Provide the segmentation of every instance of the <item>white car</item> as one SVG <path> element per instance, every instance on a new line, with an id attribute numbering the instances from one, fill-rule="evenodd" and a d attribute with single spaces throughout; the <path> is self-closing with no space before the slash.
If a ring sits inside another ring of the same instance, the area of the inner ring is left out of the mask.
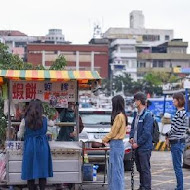
<path id="1" fill-rule="evenodd" d="M 79 111 L 84 127 L 83 131 L 79 135 L 79 140 L 85 142 L 89 146 L 93 148 L 98 148 L 102 147 L 102 139 L 106 134 L 110 132 L 111 126 L 111 111 L 109 110 L 98 110 L 88 109 L 84 109 Z M 131 168 L 132 163 L 131 158 L 132 155 L 131 150 L 131 146 L 129 142 L 129 138 L 130 126 L 131 123 L 133 118 L 132 117 L 128 117 L 129 122 L 129 126 L 125 126 L 127 127 L 127 131 L 124 141 L 123 139 L 125 150 L 125 156 L 124 158 L 125 170 L 130 170 Z M 104 151 L 89 151 L 88 154 L 89 160 L 93 162 L 101 162 L 104 158 Z"/>

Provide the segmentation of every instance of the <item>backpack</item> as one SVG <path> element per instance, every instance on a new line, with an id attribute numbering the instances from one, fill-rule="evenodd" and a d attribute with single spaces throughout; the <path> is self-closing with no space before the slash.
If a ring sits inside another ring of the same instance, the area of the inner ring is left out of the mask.
<path id="1" fill-rule="evenodd" d="M 153 113 L 152 115 L 153 119 L 154 119 L 153 123 L 152 138 L 152 142 L 155 143 L 159 142 L 160 133 L 159 128 L 159 126 L 157 120 L 155 119 Z M 148 113 L 152 113 L 148 111 L 146 111 L 143 116 L 143 121 L 145 117 Z"/>

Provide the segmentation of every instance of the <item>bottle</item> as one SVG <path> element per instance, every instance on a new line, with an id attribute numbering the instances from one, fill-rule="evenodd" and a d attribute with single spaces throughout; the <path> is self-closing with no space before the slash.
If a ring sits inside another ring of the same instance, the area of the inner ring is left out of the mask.
<path id="1" fill-rule="evenodd" d="M 54 141 L 56 140 L 58 135 L 57 136 L 58 132 L 57 134 L 57 128 L 58 127 L 54 126 L 52 128 L 52 137 Z"/>
<path id="2" fill-rule="evenodd" d="M 99 166 L 97 165 L 93 165 L 93 181 L 97 181 L 97 170 Z"/>
<path id="3" fill-rule="evenodd" d="M 84 163 L 89 163 L 88 156 L 88 154 L 86 152 L 84 155 Z"/>

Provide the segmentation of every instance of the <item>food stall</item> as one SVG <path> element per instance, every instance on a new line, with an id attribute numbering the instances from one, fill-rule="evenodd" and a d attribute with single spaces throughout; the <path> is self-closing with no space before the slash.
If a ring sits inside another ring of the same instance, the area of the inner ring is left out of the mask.
<path id="1" fill-rule="evenodd" d="M 18 105 L 23 102 L 28 102 L 34 99 L 39 99 L 43 102 L 49 103 L 53 108 L 67 108 L 69 103 L 70 102 L 74 104 L 76 108 L 76 122 L 61 122 L 57 121 L 56 125 L 60 127 L 71 126 L 75 126 L 77 135 L 76 137 L 76 141 L 66 142 L 51 141 L 49 142 L 52 155 L 54 177 L 48 179 L 48 183 L 52 184 L 67 183 L 73 183 L 78 184 L 82 183 L 82 173 L 81 169 L 82 161 L 81 156 L 82 150 L 82 146 L 79 140 L 79 112 L 78 93 L 79 89 L 88 88 L 86 89 L 95 88 L 99 83 L 101 78 L 97 71 L 64 71 L 42 70 L 0 70 L 0 76 L 1 84 L 3 83 L 7 85 L 8 121 L 8 129 L 6 145 L 6 178 L 5 183 L 8 185 L 19 185 L 27 183 L 21 180 L 22 151 L 23 145 L 23 141 L 20 141 L 12 139 L 11 129 L 15 126 L 19 125 L 20 121 L 13 121 L 14 116 L 11 113 L 11 106 L 14 104 Z"/>

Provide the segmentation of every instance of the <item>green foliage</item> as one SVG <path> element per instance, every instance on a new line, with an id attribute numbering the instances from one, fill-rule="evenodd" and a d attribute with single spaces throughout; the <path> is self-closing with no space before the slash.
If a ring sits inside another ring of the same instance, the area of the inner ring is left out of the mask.
<path id="1" fill-rule="evenodd" d="M 0 68 L 2 69 L 6 69 L 6 68 L 11 62 L 12 56 L 11 55 L 8 51 L 8 47 L 1 43 L 0 44 Z"/>
<path id="2" fill-rule="evenodd" d="M 2 43 L 0 43 L 0 69 L 5 69 L 22 70 L 33 70 L 31 69 L 38 70 L 45 70 L 44 66 L 40 65 L 34 66 L 30 63 L 27 63 L 22 60 L 18 55 L 15 55 L 9 52 L 8 50 L 8 46 L 7 46 Z M 50 70 L 64 70 L 67 65 L 67 62 L 64 56 L 63 55 L 59 55 L 57 59 L 55 61 L 50 68 Z"/>
<path id="3" fill-rule="evenodd" d="M 5 69 L 21 70 L 28 70 L 33 68 L 32 64 L 23 62 L 23 60 L 17 55 L 11 54 L 8 50 L 8 46 L 4 45 L 5 44 L 0 43 L 0 69 L 4 69 L 7 70 Z"/>
<path id="4" fill-rule="evenodd" d="M 153 85 L 157 86 L 162 84 L 162 80 L 158 73 L 150 72 L 151 73 L 147 73 L 144 77 L 144 81 L 145 81 L 151 85 L 152 85 L 155 86 Z"/>
<path id="5" fill-rule="evenodd" d="M 56 109 L 51 107 L 50 106 L 48 103 L 43 103 L 44 113 L 49 119 L 53 119 L 53 117 L 54 117 L 56 113 Z"/>
<path id="6" fill-rule="evenodd" d="M 164 72 L 150 72 L 146 74 L 142 80 L 137 81 L 137 82 L 132 79 L 130 75 L 126 74 L 125 74 L 122 76 L 118 76 L 114 77 L 112 81 L 107 80 L 104 80 L 102 85 L 103 89 L 108 89 L 106 90 L 110 92 L 111 95 L 111 91 L 119 92 L 122 91 L 122 87 L 125 95 L 132 95 L 139 91 L 141 91 L 147 94 L 148 93 L 152 95 L 154 94 L 161 95 L 162 93 L 162 85 L 169 82 L 175 82 L 180 79 L 176 76 L 172 74 Z M 112 89 L 110 89 L 110 83 L 112 82 Z"/>
<path id="7" fill-rule="evenodd" d="M 44 66 L 42 65 L 38 65 L 34 67 L 34 70 L 46 70 Z"/>
<path id="8" fill-rule="evenodd" d="M 134 81 L 133 81 L 132 85 L 131 83 L 132 87 L 130 92 L 132 95 L 140 91 L 143 91 L 142 86 L 143 88 L 143 81 L 136 81 L 138 82 Z"/>
<path id="9" fill-rule="evenodd" d="M 144 85 L 143 84 L 144 88 L 144 92 L 148 93 L 153 94 L 161 95 L 162 93 L 162 85 L 167 83 L 176 82 L 179 78 L 176 76 L 170 73 L 162 72 L 151 72 L 147 73 L 144 77 L 143 81 Z"/>
<path id="10" fill-rule="evenodd" d="M 127 91 L 131 91 L 133 80 L 130 75 L 126 74 L 123 75 L 125 76 L 116 76 L 113 81 L 115 84 L 115 88 L 116 92 L 118 92 L 122 90 L 122 84 L 124 88 L 123 90 L 126 92 Z"/>
<path id="11" fill-rule="evenodd" d="M 67 65 L 67 62 L 64 56 L 63 55 L 59 55 L 57 59 L 56 59 L 54 63 L 53 61 L 52 67 L 51 65 L 50 70 L 64 70 Z"/>
<path id="12" fill-rule="evenodd" d="M 45 70 L 45 68 L 41 65 L 34 66 L 30 63 L 25 63 L 18 55 L 14 55 L 8 51 L 8 46 L 4 45 L 5 44 L 0 43 L 0 69 L 4 69 L 6 70 L 10 69 L 15 70 L 33 70 L 31 69 L 38 70 Z M 3 108 L 4 102 L 1 96 L 0 99 L 0 139 L 3 143 L 6 137 L 6 127 L 7 125 L 5 117 L 3 113 Z M 67 64 L 66 60 L 65 60 L 64 56 L 60 55 L 55 61 L 51 67 L 49 68 L 52 70 L 63 70 Z M 49 117 L 49 119 L 53 119 L 51 118 L 56 114 L 56 110 L 55 109 L 50 107 L 47 103 L 44 103 L 44 109 L 45 115 Z"/>
<path id="13" fill-rule="evenodd" d="M 170 82 L 176 82 L 179 78 L 176 76 L 170 73 L 162 72 L 150 72 L 146 74 L 144 78 L 145 81 L 151 83 L 153 85 L 158 85 L 156 86 L 160 85 Z"/>
<path id="14" fill-rule="evenodd" d="M 179 79 L 180 78 L 174 75 L 172 73 L 169 80 L 170 83 L 174 83 L 178 81 Z"/>

